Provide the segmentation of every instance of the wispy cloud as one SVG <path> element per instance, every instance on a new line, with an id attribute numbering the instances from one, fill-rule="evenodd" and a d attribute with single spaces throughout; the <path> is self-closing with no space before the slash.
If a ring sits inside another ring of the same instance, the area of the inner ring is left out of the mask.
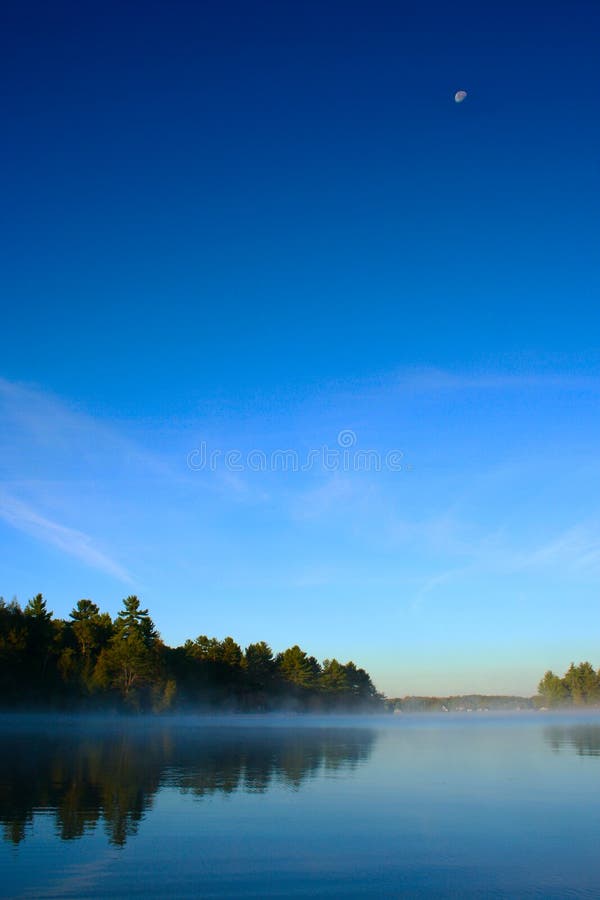
<path id="1" fill-rule="evenodd" d="M 561 374 L 531 373 L 524 372 L 515 374 L 498 372 L 467 373 L 453 372 L 448 370 L 432 368 L 423 368 L 405 371 L 395 376 L 392 380 L 396 387 L 425 391 L 467 391 L 544 389 L 600 391 L 600 378 L 565 373 Z"/>
<path id="2" fill-rule="evenodd" d="M 451 582 L 462 575 L 468 573 L 472 566 L 464 566 L 462 567 L 452 568 L 424 578 L 423 582 L 412 598 L 411 605 L 413 611 L 419 608 L 423 603 L 426 597 L 438 588 Z"/>
<path id="3" fill-rule="evenodd" d="M 497 369 L 467 372 L 426 366 L 407 368 L 332 387 L 332 393 L 352 400 L 382 399 L 402 392 L 409 394 L 435 394 L 481 392 L 551 391 L 577 391 L 600 395 L 600 377 L 578 374 L 534 371 L 508 372 Z"/>
<path id="4" fill-rule="evenodd" d="M 597 580 L 600 576 L 600 529 L 596 524 L 580 523 L 568 528 L 546 541 L 528 548 L 512 543 L 498 533 L 473 537 L 471 543 L 455 547 L 467 561 L 423 577 L 422 583 L 412 598 L 412 609 L 420 607 L 427 596 L 458 581 L 482 575 L 492 578 L 507 575 L 517 575 L 529 570 L 541 576 L 552 577 L 557 574 L 575 581 L 578 577 Z"/>
<path id="5" fill-rule="evenodd" d="M 91 415 L 86 411 L 39 387 L 10 381 L 0 377 L 0 477 L 9 478 L 13 484 L 36 486 L 40 493 L 44 484 L 61 483 L 66 491 L 67 485 L 86 480 L 141 482 L 146 484 L 153 479 L 162 486 L 187 489 L 191 493 L 211 494 L 235 503 L 259 503 L 268 499 L 268 493 L 256 487 L 256 479 L 245 479 L 227 471 L 192 472 L 186 464 L 186 450 L 179 448 L 181 438 L 175 429 L 165 447 L 158 449 L 157 438 L 162 439 L 168 423 L 162 422 L 146 427 L 142 437 L 140 423 L 116 424 Z"/>
<path id="6" fill-rule="evenodd" d="M 90 536 L 78 530 L 66 526 L 47 518 L 25 503 L 0 490 L 0 517 L 11 526 L 28 534 L 38 540 L 50 545 L 88 565 L 129 584 L 134 583 L 131 575 L 118 563 L 98 548 Z"/>
<path id="7" fill-rule="evenodd" d="M 596 572 L 600 573 L 600 529 L 596 526 L 585 523 L 571 527 L 561 533 L 556 537 L 538 547 L 522 558 L 520 568 L 555 567 L 575 573 Z"/>
<path id="8" fill-rule="evenodd" d="M 356 505 L 358 498 L 357 482 L 348 477 L 335 475 L 317 486 L 296 493 L 291 503 L 291 517 L 298 520 L 311 519 L 317 519 L 334 514 L 335 518 L 346 509 L 350 503 Z"/>
<path id="9" fill-rule="evenodd" d="M 349 555 L 364 568 L 361 579 L 369 579 L 369 569 L 386 562 L 385 579 L 412 578 L 410 591 L 421 581 L 419 599 L 477 574 L 504 575 L 533 569 L 545 576 L 558 569 L 586 579 L 600 570 L 600 531 L 571 522 L 569 509 L 556 508 L 554 534 L 543 516 L 544 505 L 552 500 L 538 490 L 547 477 L 540 467 L 548 446 L 532 434 L 524 452 L 519 445 L 508 463 L 495 450 L 495 419 L 479 418 L 471 433 L 469 419 L 445 399 L 444 391 L 582 390 L 600 393 L 599 379 L 549 375 L 461 374 L 423 368 L 355 384 L 351 396 L 336 386 L 304 405 L 290 403 L 275 419 L 258 413 L 252 423 L 237 416 L 225 438 L 216 432 L 210 448 L 256 447 L 267 452 L 274 446 L 297 448 L 335 443 L 336 435 L 346 425 L 356 431 L 359 449 L 405 447 L 415 465 L 411 474 L 380 472 L 277 472 L 189 471 L 185 455 L 215 424 L 203 417 L 193 426 L 170 419 L 157 423 L 112 423 L 97 417 L 39 388 L 0 379 L 0 492 L 0 517 L 11 526 L 123 581 L 130 580 L 129 570 L 143 574 L 156 549 L 192 560 L 200 538 L 216 555 L 236 537 L 241 567 L 246 547 L 252 546 L 252 556 L 265 547 L 264 567 L 268 578 L 273 569 L 272 548 L 292 542 L 308 583 L 341 583 Z M 415 394 L 441 391 L 445 417 L 439 427 L 426 397 L 403 405 L 397 396 L 402 389 Z M 595 499 L 588 491 L 579 506 L 579 516 L 589 514 Z M 115 559 L 110 546 L 127 547 L 122 562 Z M 515 498 L 520 509 L 507 510 L 505 498 Z M 532 496 L 531 509 L 521 509 L 523 497 Z M 565 469 L 562 483 L 575 476 Z M 367 398 L 362 391 L 365 387 L 375 392 Z M 575 475 L 582 470 L 579 456 Z"/>
<path id="10" fill-rule="evenodd" d="M 29 461 L 33 457 L 38 464 L 42 460 L 47 471 L 57 457 L 62 467 L 68 459 L 72 475 L 82 470 L 90 472 L 98 461 L 103 464 L 107 456 L 118 459 L 122 467 L 138 466 L 159 476 L 171 473 L 164 459 L 142 447 L 118 429 L 72 404 L 67 403 L 52 393 L 37 387 L 10 381 L 0 376 L 0 418 L 4 439 L 0 439 L 5 465 L 16 457 Z"/>
<path id="11" fill-rule="evenodd" d="M 113 427 L 44 390 L 0 378 L 0 518 L 10 526 L 96 569 L 127 583 L 134 581 L 126 567 L 103 549 L 101 540 L 76 527 L 65 524 L 65 520 L 75 522 L 84 514 L 88 522 L 92 516 L 99 522 L 98 507 L 105 507 L 110 493 L 116 498 L 122 497 L 122 486 L 142 473 L 155 477 L 164 476 L 167 469 L 160 458 L 146 451 Z M 93 506 L 94 498 L 98 498 L 98 506 Z"/>

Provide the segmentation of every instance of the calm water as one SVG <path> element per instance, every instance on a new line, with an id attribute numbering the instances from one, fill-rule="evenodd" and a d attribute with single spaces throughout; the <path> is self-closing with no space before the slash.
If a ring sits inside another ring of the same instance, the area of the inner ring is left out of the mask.
<path id="1" fill-rule="evenodd" d="M 174 722 L 96 721 L 84 725 L 72 719 L 0 717 L 0 894 L 13 897 L 188 896 L 327 896 L 530 897 L 600 897 L 600 718 L 553 717 L 541 714 L 504 718 L 473 714 L 469 717 L 293 718 L 185 719 Z"/>

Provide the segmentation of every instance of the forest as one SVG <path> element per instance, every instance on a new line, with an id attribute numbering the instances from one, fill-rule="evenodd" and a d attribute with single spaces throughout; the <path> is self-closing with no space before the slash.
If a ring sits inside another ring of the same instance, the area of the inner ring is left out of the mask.
<path id="1" fill-rule="evenodd" d="M 275 655 L 266 641 L 253 642 L 243 650 L 231 636 L 221 640 L 203 635 L 172 649 L 162 641 L 151 617 L 135 595 L 127 597 L 114 620 L 89 599 L 79 600 L 66 620 L 54 617 L 41 593 L 36 595 L 22 608 L 16 600 L 9 602 L 0 597 L 0 701 L 4 708 L 151 711 L 157 713 L 176 710 L 249 711 L 295 710 L 300 711 L 375 711 L 383 708 L 383 697 L 376 689 L 367 672 L 350 661 L 344 664 L 329 658 L 320 663 L 296 644 Z"/>
<path id="2" fill-rule="evenodd" d="M 566 673 L 561 678 L 549 670 L 545 673 L 538 686 L 537 704 L 548 708 L 570 706 L 600 706 L 600 670 L 596 671 L 588 661 L 576 665 L 572 662 Z"/>

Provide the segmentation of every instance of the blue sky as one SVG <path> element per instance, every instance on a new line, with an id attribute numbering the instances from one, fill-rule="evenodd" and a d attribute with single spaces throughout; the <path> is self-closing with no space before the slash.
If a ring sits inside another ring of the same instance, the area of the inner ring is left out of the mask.
<path id="1" fill-rule="evenodd" d="M 596 41 L 600 12 L 593 4 L 443 4 L 283 3 L 60 4 L 8 3 L 0 44 L 6 134 L 2 143 L 0 439 L 0 592 L 23 600 L 42 589 L 56 615 L 67 615 L 78 598 L 87 595 L 114 614 L 126 593 L 139 593 L 168 644 L 202 633 L 268 640 L 276 650 L 297 642 L 316 655 L 356 659 L 386 692 L 531 691 L 546 668 L 597 656 L 600 531 L 598 464 L 600 369 L 597 247 L 600 129 Z M 302 463 L 310 450 L 338 449 L 340 432 L 351 432 L 351 446 L 335 471 L 318 462 L 304 471 L 256 471 L 249 461 L 290 450 Z M 354 471 L 358 451 L 370 451 L 383 461 L 380 471 Z M 213 469 L 189 466 L 201 446 L 222 453 Z M 403 455 L 396 471 L 383 463 L 393 450 Z M 238 464 L 226 466 L 225 453 L 236 450 Z M 463 104 L 452 101 L 457 89 L 469 91 Z"/>

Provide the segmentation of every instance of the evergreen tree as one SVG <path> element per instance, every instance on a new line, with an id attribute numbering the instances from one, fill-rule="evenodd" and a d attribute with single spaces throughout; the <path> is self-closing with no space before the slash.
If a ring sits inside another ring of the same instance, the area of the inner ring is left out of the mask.
<path id="1" fill-rule="evenodd" d="M 40 692 L 47 674 L 48 667 L 53 649 L 53 641 L 54 631 L 52 623 L 52 612 L 48 610 L 43 595 L 39 593 L 29 600 L 24 610 L 27 632 L 28 653 L 30 660 L 29 670 L 30 676 L 30 683 L 34 691 L 33 699 L 37 700 L 41 699 Z"/>
<path id="2" fill-rule="evenodd" d="M 237 669 L 241 666 L 242 660 L 242 652 L 240 646 L 235 642 L 233 638 L 228 636 L 221 643 L 219 649 L 219 661 L 225 665 Z"/>
<path id="3" fill-rule="evenodd" d="M 139 599 L 133 594 L 123 600 L 123 608 L 118 614 L 115 624 L 115 629 L 124 640 L 135 633 L 149 649 L 155 644 L 159 637 L 158 633 L 151 618 L 148 613 L 148 609 L 141 609 Z"/>
<path id="4" fill-rule="evenodd" d="M 145 701 L 148 705 L 149 686 L 154 682 L 158 683 L 160 679 L 159 638 L 156 629 L 147 609 L 141 609 L 139 599 L 133 595 L 124 599 L 123 606 L 115 621 L 115 632 L 108 645 L 101 653 L 95 668 L 94 679 L 98 684 L 117 690 L 128 705 L 139 706 Z"/>
<path id="5" fill-rule="evenodd" d="M 278 671 L 285 682 L 298 688 L 307 690 L 315 687 L 321 669 L 314 657 L 309 657 L 298 645 L 294 645 L 278 655 L 277 660 Z"/>
<path id="6" fill-rule="evenodd" d="M 368 705 L 372 703 L 378 705 L 383 701 L 383 696 L 378 692 L 369 675 L 363 668 L 359 668 L 351 661 L 345 665 L 346 673 L 350 691 L 357 705 Z"/>
<path id="7" fill-rule="evenodd" d="M 139 633 L 133 632 L 127 636 L 117 632 L 110 641 L 108 646 L 100 655 L 95 669 L 94 678 L 100 685 L 117 690 L 126 703 L 137 707 L 141 704 L 143 689 L 150 685 L 157 674 L 157 659 L 148 648 Z"/>
<path id="8" fill-rule="evenodd" d="M 80 654 L 83 659 L 89 659 L 99 643 L 100 635 L 98 630 L 102 620 L 98 606 L 89 599 L 80 599 L 70 614 L 72 621 L 72 630 L 77 642 Z"/>
<path id="9" fill-rule="evenodd" d="M 566 704 L 570 699 L 570 694 L 567 686 L 564 681 L 554 674 L 552 671 L 548 670 L 539 683 L 538 688 L 538 694 L 541 704 L 548 707 L 560 706 Z"/>
<path id="10" fill-rule="evenodd" d="M 252 690 L 256 690 L 265 691 L 272 683 L 275 672 L 275 663 L 271 647 L 264 641 L 250 644 L 245 650 L 243 663 L 246 675 L 246 680 L 248 687 Z"/>
<path id="11" fill-rule="evenodd" d="M 574 705 L 585 705 L 600 701 L 600 682 L 597 674 L 589 662 L 583 662 L 576 666 L 572 663 L 564 677 L 564 682 Z"/>
<path id="12" fill-rule="evenodd" d="M 329 694 L 343 695 L 348 691 L 350 686 L 346 667 L 339 663 L 336 659 L 324 660 L 319 681 L 321 689 Z"/>
<path id="13" fill-rule="evenodd" d="M 21 608 L 15 599 L 8 604 L 0 597 L 0 696 L 7 702 L 11 703 L 23 696 L 23 687 L 28 683 L 30 662 L 27 657 L 28 636 L 27 621 Z"/>
<path id="14" fill-rule="evenodd" d="M 107 613 L 101 613 L 97 605 L 88 599 L 81 599 L 70 613 L 70 617 L 72 621 L 70 626 L 76 647 L 75 659 L 73 663 L 79 673 L 81 687 L 86 694 L 98 687 L 94 679 L 94 669 L 101 650 L 106 647 L 113 633 L 112 621 Z M 71 658 L 62 662 L 62 667 L 71 666 Z"/>
<path id="15" fill-rule="evenodd" d="M 244 652 L 230 635 L 222 640 L 202 635 L 178 648 L 165 647 L 148 612 L 134 595 L 126 597 L 114 622 L 90 598 L 79 599 L 66 621 L 54 618 L 42 594 L 35 595 L 22 610 L 16 601 L 8 604 L 0 597 L 0 700 L 6 704 L 39 702 L 54 705 L 90 703 L 92 693 L 96 704 L 122 704 L 130 708 L 165 710 L 176 702 L 227 709 L 269 709 L 285 706 L 291 701 L 296 709 L 317 709 L 377 703 L 378 695 L 367 673 L 350 662 L 344 665 L 335 660 L 326 660 L 323 667 L 296 644 L 274 658 L 271 648 L 265 641 L 250 644 Z M 593 695 L 589 686 L 585 697 Z"/>

